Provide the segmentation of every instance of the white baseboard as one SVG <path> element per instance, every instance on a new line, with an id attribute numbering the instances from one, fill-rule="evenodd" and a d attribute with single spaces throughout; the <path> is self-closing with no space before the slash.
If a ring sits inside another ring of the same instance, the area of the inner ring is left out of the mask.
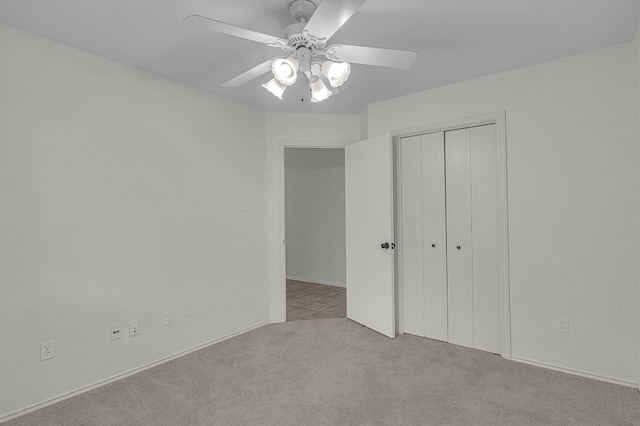
<path id="1" fill-rule="evenodd" d="M 529 359 L 512 356 L 510 360 L 544 368 L 566 373 L 579 376 L 597 380 L 620 385 L 628 387 L 639 388 L 639 383 L 603 376 L 596 374 L 587 372 L 580 370 L 563 367 L 547 363 L 535 361 Z"/>
<path id="2" fill-rule="evenodd" d="M 70 398 L 94 389 L 140 372 L 180 357 L 223 341 L 253 330 L 274 322 L 275 321 L 265 321 L 257 324 L 210 341 L 193 347 L 158 360 L 113 376 L 94 383 L 32 405 L 22 409 L 0 416 L 0 423 L 5 422 L 45 407 Z"/>
<path id="3" fill-rule="evenodd" d="M 347 286 L 343 283 L 338 283 L 315 279 L 299 277 L 289 276 L 287 276 L 286 279 L 291 280 L 306 282 L 317 284 L 321 284 L 326 285 L 341 287 L 345 287 Z"/>

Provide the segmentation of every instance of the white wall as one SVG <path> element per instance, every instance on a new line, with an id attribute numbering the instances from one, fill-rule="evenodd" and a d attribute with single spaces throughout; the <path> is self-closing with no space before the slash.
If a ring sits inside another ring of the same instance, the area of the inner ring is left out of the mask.
<path id="1" fill-rule="evenodd" d="M 285 258 L 283 242 L 285 236 L 284 213 L 284 168 L 283 164 L 284 146 L 310 146 L 341 147 L 359 140 L 360 130 L 360 124 L 359 115 L 301 114 L 267 114 L 267 129 L 266 133 L 268 178 L 267 183 L 268 207 L 268 254 L 270 317 L 273 321 L 284 321 L 286 310 L 284 302 L 285 298 Z"/>
<path id="2" fill-rule="evenodd" d="M 630 43 L 623 45 L 494 75 L 371 105 L 368 109 L 368 135 L 373 136 L 384 132 L 479 115 L 502 110 L 506 110 L 511 301 L 512 351 L 513 357 L 634 384 L 638 383 L 639 328 L 638 273 L 639 246 L 638 241 L 638 78 L 634 64 L 634 45 Z M 555 332 L 555 321 L 558 316 L 570 317 L 570 334 Z"/>
<path id="3" fill-rule="evenodd" d="M 0 417 L 26 407 L 256 325 L 268 320 L 265 115 L 260 112 L 4 26 L 0 26 L 0 363 Z M 39 342 L 55 339 L 56 357 L 43 363 L 39 359 Z M 125 336 L 117 342 L 109 342 L 109 324 L 121 322 Z M 141 335 L 127 338 L 127 323 L 139 318 Z M 173 310 L 173 327 L 162 327 L 164 310 Z M 239 202 L 244 201 L 248 211 L 239 213 Z"/>
<path id="4" fill-rule="evenodd" d="M 368 105 L 367 105 L 360 114 L 359 118 L 360 122 L 360 140 L 364 140 L 368 138 L 368 125 L 369 127 L 368 118 Z"/>
<path id="5" fill-rule="evenodd" d="M 317 149 L 313 148 L 285 148 L 285 203 L 286 275 L 288 279 L 345 287 L 346 281 L 345 201 L 344 149 L 336 148 Z"/>

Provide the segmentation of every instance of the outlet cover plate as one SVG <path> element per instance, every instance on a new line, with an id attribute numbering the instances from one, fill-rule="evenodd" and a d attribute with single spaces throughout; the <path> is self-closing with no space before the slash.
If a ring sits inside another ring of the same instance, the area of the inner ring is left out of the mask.
<path id="1" fill-rule="evenodd" d="M 569 333 L 569 318 L 565 317 L 558 317 L 557 320 L 556 331 L 562 333 Z"/>
<path id="2" fill-rule="evenodd" d="M 55 352 L 55 347 L 54 340 L 49 341 L 41 342 L 40 346 L 41 352 L 41 361 L 54 358 Z"/>
<path id="3" fill-rule="evenodd" d="M 140 327 L 139 320 L 137 319 L 135 320 L 131 320 L 129 323 L 129 335 L 130 337 L 139 335 L 140 333 Z"/>
<path id="4" fill-rule="evenodd" d="M 118 324 L 112 324 L 110 327 L 110 339 L 111 341 L 118 340 L 121 338 L 121 327 L 120 323 L 116 323 Z"/>
<path id="5" fill-rule="evenodd" d="M 168 326 L 172 325 L 172 311 L 165 311 L 164 314 L 164 326 Z"/>

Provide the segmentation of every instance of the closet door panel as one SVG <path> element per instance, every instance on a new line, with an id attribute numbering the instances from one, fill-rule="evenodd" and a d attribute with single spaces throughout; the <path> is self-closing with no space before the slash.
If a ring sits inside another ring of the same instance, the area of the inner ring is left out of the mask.
<path id="1" fill-rule="evenodd" d="M 422 203 L 421 207 L 422 213 L 424 276 L 424 321 L 425 337 L 444 341 L 448 340 L 448 311 L 446 255 L 447 240 L 446 231 L 445 184 L 444 145 L 444 132 L 440 132 L 421 136 L 422 154 Z"/>
<path id="2" fill-rule="evenodd" d="M 422 175 L 420 135 L 401 139 L 400 149 L 401 161 L 401 207 L 402 279 L 403 321 L 404 332 L 424 337 L 424 316 L 423 261 L 422 202 L 422 192 L 421 187 Z"/>
<path id="3" fill-rule="evenodd" d="M 446 189 L 447 245 L 448 299 L 448 320 L 449 342 L 469 347 L 474 347 L 473 335 L 473 288 L 472 255 L 473 251 L 471 235 L 471 193 L 470 158 L 470 133 L 469 129 L 445 132 Z"/>
<path id="4" fill-rule="evenodd" d="M 500 353 L 499 285 L 498 278 L 498 180 L 498 158 L 497 160 L 495 125 L 490 125 L 470 129 L 471 170 L 472 192 L 473 285 L 474 342 L 475 348 L 495 353 Z"/>

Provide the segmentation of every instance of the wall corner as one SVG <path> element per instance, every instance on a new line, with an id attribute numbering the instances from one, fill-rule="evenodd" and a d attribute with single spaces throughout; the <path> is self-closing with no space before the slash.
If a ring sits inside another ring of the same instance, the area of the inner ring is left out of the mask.
<path id="1" fill-rule="evenodd" d="M 360 140 L 363 140 L 368 138 L 368 119 L 369 107 L 367 104 L 363 109 L 359 116 L 360 132 Z"/>

